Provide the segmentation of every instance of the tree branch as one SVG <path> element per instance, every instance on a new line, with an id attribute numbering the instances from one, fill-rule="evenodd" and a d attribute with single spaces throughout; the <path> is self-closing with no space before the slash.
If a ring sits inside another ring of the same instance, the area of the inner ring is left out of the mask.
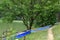
<path id="1" fill-rule="evenodd" d="M 34 19 L 35 18 L 31 17 L 30 22 L 30 30 L 32 26 L 33 25 Z"/>
<path id="2" fill-rule="evenodd" d="M 23 22 L 24 24 L 27 28 L 28 30 L 28 25 L 29 24 L 25 23 L 25 18 L 23 16 Z"/>

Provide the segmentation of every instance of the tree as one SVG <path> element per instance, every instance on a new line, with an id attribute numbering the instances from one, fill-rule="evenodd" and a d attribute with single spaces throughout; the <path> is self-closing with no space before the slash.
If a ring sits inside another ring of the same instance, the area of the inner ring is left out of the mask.
<path id="1" fill-rule="evenodd" d="M 35 20 L 37 22 L 39 23 L 40 26 L 40 20 L 41 20 L 41 24 L 42 24 L 42 26 L 45 26 L 47 22 L 43 25 L 43 24 L 45 21 L 48 21 L 48 22 L 50 21 L 52 21 L 48 19 L 50 17 L 50 18 L 53 19 L 55 16 L 53 18 L 51 18 L 52 15 L 55 15 L 57 9 L 56 9 L 57 7 L 56 8 L 57 5 L 59 0 L 6 0 L 1 4 L 2 7 L 0 8 L 0 10 L 4 14 L 4 17 L 3 17 L 4 20 L 7 20 L 8 22 L 12 22 L 14 20 L 16 16 L 21 15 L 23 19 L 22 18 L 24 24 L 27 27 L 27 29 L 31 29 L 32 26 L 33 26 Z M 44 22 L 42 22 L 43 20 L 45 20 Z M 51 24 L 50 22 L 49 24 Z M 46 17 L 46 20 L 45 20 Z M 54 22 L 53 23 L 54 24 Z M 48 17 L 48 18 L 47 17 Z M 47 20 L 48 19 L 48 20 Z M 49 20 L 49 21 L 48 21 Z"/>
<path id="2" fill-rule="evenodd" d="M 57 18 L 57 21 L 60 22 L 60 11 L 56 14 Z M 59 6 L 58 8 L 60 9 L 59 7 L 60 7 L 60 1 L 58 2 L 59 4 Z"/>
<path id="3" fill-rule="evenodd" d="M 12 22 L 16 18 L 16 16 L 20 15 L 19 17 L 22 16 L 22 20 L 24 24 L 26 26 L 27 30 L 31 30 L 32 26 L 36 25 L 35 26 L 38 26 L 41 27 L 41 26 L 52 25 L 56 22 L 56 15 L 54 14 L 60 10 L 58 10 L 59 8 L 58 8 L 59 5 L 58 5 L 59 0 L 6 0 L 0 6 L 1 6 L 0 10 L 2 14 L 5 14 L 3 15 L 3 19 L 9 22 Z M 58 10 L 58 11 L 57 11 Z"/>

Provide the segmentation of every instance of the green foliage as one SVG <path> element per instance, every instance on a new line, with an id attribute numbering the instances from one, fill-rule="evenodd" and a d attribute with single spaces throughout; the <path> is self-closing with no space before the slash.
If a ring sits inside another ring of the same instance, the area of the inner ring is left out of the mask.
<path id="1" fill-rule="evenodd" d="M 42 14 L 41 12 L 40 17 L 38 16 L 36 20 L 37 21 L 35 25 L 37 26 L 39 25 L 41 27 L 48 25 L 54 25 L 55 22 L 56 24 L 56 16 L 54 12 L 54 14 L 52 13 L 47 13 L 49 14 L 46 13 Z M 45 14 L 45 15 L 44 16 L 44 14 Z M 37 24 L 38 25 L 36 25 L 36 24 Z"/>
<path id="2" fill-rule="evenodd" d="M 40 26 L 44 26 L 52 24 L 53 25 L 56 21 L 56 17 L 55 13 L 57 12 L 60 11 L 59 6 L 59 2 L 58 4 L 59 0 L 6 0 L 1 4 L 0 5 L 0 11 L 3 15 L 3 19 L 9 22 L 12 22 L 16 17 L 16 16 L 21 15 L 22 17 L 23 23 L 24 23 L 26 27 L 32 27 L 34 23 L 37 27 L 37 25 Z M 58 10 L 59 11 L 57 11 L 57 10 Z M 19 17 L 20 17 L 21 16 L 19 16 Z"/>

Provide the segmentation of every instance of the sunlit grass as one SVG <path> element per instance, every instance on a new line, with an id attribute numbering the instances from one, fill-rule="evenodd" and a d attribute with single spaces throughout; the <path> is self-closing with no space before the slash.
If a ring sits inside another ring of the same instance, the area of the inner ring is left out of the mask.
<path id="1" fill-rule="evenodd" d="M 55 25 L 53 30 L 54 36 L 54 40 L 60 40 L 60 23 L 56 25 Z"/>
<path id="2" fill-rule="evenodd" d="M 13 30 L 20 31 L 20 32 L 26 29 L 26 27 L 22 24 L 24 23 L 16 22 L 10 24 L 4 23 L 1 22 L 0 25 L 0 35 L 5 31 L 10 29 L 8 28 L 12 28 Z"/>

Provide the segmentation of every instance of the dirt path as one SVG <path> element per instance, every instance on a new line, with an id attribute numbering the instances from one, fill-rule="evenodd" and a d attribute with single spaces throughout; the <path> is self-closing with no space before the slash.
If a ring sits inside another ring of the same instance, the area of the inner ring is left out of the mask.
<path id="1" fill-rule="evenodd" d="M 51 28 L 49 29 L 48 30 L 48 40 L 54 40 L 53 31 L 52 33 L 52 28 Z"/>

